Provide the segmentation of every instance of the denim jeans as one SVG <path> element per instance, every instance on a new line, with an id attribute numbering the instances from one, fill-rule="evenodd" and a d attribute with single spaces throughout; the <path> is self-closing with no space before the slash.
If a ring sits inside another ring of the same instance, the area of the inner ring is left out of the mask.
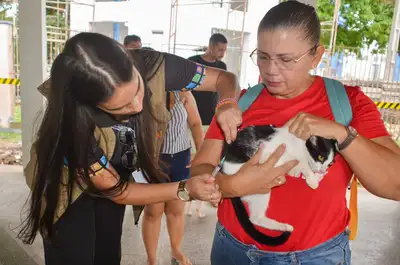
<path id="1" fill-rule="evenodd" d="M 349 241 L 348 237 L 349 233 L 347 230 L 335 237 L 315 247 L 304 251 L 286 252 L 275 252 L 261 251 L 253 245 L 247 245 L 240 242 L 236 239 L 219 223 L 217 223 L 211 254 L 211 264 L 214 265 L 297 265 L 351 265 L 351 252 L 349 246 Z"/>

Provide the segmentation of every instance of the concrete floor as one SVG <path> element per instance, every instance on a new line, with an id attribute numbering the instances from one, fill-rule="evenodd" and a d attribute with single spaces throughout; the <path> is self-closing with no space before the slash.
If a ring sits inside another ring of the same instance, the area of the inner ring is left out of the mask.
<path id="1" fill-rule="evenodd" d="M 360 188 L 359 197 L 359 231 L 357 239 L 351 243 L 353 252 L 352 265 L 400 265 L 400 204 L 390 201 L 377 198 Z M 15 228 L 19 225 L 21 209 L 26 200 L 28 192 L 22 173 L 21 167 L 11 166 L 0 166 L 0 229 L 0 265 L 30 265 L 43 264 L 43 253 L 40 238 L 31 246 L 25 246 L 15 239 Z M 183 251 L 192 261 L 196 265 L 208 265 L 210 251 L 216 218 L 215 209 L 207 207 L 206 211 L 208 217 L 201 220 L 195 216 L 186 218 L 184 243 Z M 139 265 L 146 264 L 146 258 L 140 228 L 133 225 L 132 210 L 128 206 L 124 224 L 122 265 Z M 162 225 L 158 254 L 160 265 L 171 265 L 169 240 L 165 225 Z"/>

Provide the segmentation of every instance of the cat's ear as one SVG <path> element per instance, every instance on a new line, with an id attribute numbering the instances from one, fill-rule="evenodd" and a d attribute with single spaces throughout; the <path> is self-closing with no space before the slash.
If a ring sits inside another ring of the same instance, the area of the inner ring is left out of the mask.
<path id="1" fill-rule="evenodd" d="M 339 151 L 338 147 L 338 143 L 336 139 L 332 139 L 330 140 L 333 146 L 333 147 L 337 153 Z"/>
<path id="2" fill-rule="evenodd" d="M 309 139 L 312 145 L 317 146 L 317 137 L 315 136 L 311 136 Z"/>

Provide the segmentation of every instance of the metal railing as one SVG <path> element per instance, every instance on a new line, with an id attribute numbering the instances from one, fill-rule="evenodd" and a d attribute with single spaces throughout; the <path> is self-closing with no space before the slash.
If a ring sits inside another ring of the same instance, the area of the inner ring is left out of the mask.
<path id="1" fill-rule="evenodd" d="M 313 73 L 339 80 L 348 85 L 361 87 L 362 91 L 372 99 L 376 103 L 388 130 L 392 134 L 393 138 L 399 142 L 400 138 L 400 56 L 398 56 L 393 68 L 386 70 L 393 72 L 390 76 L 392 80 L 385 80 L 385 67 L 387 58 L 385 54 L 375 54 L 369 51 L 351 48 L 345 48 L 341 47 L 334 55 L 329 57 L 325 55 L 319 66 Z"/>

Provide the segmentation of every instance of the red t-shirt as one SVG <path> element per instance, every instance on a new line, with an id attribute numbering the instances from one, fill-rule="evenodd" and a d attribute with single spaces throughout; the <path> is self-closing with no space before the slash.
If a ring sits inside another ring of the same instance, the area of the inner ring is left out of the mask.
<path id="1" fill-rule="evenodd" d="M 349 221 L 349 214 L 346 201 L 346 190 L 352 175 L 352 171 L 344 159 L 338 154 L 335 162 L 316 190 L 310 189 L 302 178 L 287 177 L 287 182 L 283 185 L 272 190 L 269 206 L 266 215 L 275 220 L 293 225 L 294 230 L 288 241 L 284 244 L 276 247 L 266 246 L 258 243 L 246 234 L 238 221 L 230 200 L 224 200 L 218 209 L 218 218 L 220 223 L 238 240 L 246 244 L 255 245 L 261 250 L 282 252 L 297 251 L 311 248 L 328 240 L 344 231 Z M 313 84 L 303 94 L 291 99 L 279 99 L 271 96 L 265 88 L 248 110 L 243 113 L 243 128 L 252 125 L 259 125 L 272 124 L 278 127 L 282 126 L 291 118 L 301 111 L 333 120 L 333 115 L 331 111 L 322 77 L 317 77 Z M 372 100 L 365 95 L 359 87 L 353 87 L 345 86 L 352 106 L 353 118 L 351 125 L 363 136 L 367 138 L 374 138 L 389 135 L 385 127 L 380 114 Z M 224 139 L 223 135 L 214 118 L 206 135 L 206 139 Z M 270 236 L 278 236 L 280 232 L 268 230 L 257 226 L 258 230 Z"/>

